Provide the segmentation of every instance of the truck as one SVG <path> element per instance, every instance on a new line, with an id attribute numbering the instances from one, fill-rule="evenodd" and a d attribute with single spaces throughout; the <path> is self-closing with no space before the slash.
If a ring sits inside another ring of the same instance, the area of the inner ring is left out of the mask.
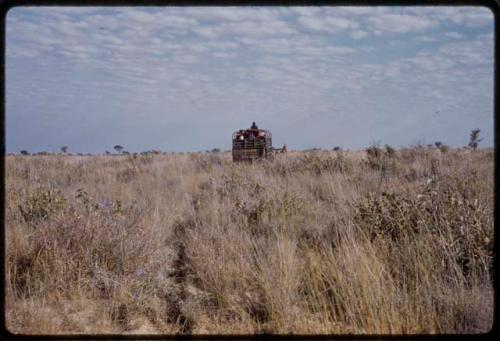
<path id="1" fill-rule="evenodd" d="M 286 151 L 286 144 L 283 149 L 274 149 L 272 146 L 272 135 L 270 131 L 258 128 L 254 121 L 250 129 L 241 129 L 232 133 L 232 154 L 233 162 L 239 162 L 244 161 L 251 162 L 268 159 L 268 160 L 273 159 L 276 151 Z"/>

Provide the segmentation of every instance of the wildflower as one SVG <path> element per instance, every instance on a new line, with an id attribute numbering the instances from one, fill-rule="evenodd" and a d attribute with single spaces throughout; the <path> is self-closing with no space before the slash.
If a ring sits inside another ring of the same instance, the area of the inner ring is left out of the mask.
<path id="1" fill-rule="evenodd" d="M 106 209 L 111 207 L 111 202 L 107 199 L 103 199 L 105 200 L 102 200 L 99 204 L 101 208 L 105 208 Z"/>

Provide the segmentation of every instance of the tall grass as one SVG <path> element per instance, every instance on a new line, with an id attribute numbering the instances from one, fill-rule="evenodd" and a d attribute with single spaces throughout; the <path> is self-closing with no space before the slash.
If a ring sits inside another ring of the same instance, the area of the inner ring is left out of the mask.
<path id="1" fill-rule="evenodd" d="M 416 148 L 375 150 L 373 145 L 366 152 L 294 152 L 279 156 L 272 162 L 234 164 L 229 153 L 205 154 L 116 156 L 6 156 L 5 250 L 7 328 L 14 333 L 190 333 L 194 334 L 315 333 L 476 333 L 489 331 L 493 318 L 492 265 L 493 231 L 493 150 L 448 150 Z"/>

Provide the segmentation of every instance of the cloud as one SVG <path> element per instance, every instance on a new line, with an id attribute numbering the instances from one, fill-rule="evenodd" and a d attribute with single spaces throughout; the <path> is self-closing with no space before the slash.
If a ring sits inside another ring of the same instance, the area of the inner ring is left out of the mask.
<path id="1" fill-rule="evenodd" d="M 237 57 L 237 53 L 225 52 L 214 52 L 213 55 L 214 56 L 217 58 L 226 59 L 232 59 L 236 57 Z"/>
<path id="2" fill-rule="evenodd" d="M 414 15 L 404 14 L 393 14 L 388 13 L 376 16 L 372 16 L 366 20 L 369 27 L 369 29 L 378 35 L 386 33 L 397 33 L 418 32 L 422 32 L 439 27 L 439 23 L 428 18 Z"/>
<path id="3" fill-rule="evenodd" d="M 452 39 L 462 39 L 463 37 L 460 33 L 454 32 L 446 32 L 445 31 L 444 36 Z"/>
<path id="4" fill-rule="evenodd" d="M 314 31 L 322 31 L 331 33 L 335 33 L 349 28 L 355 29 L 359 27 L 359 24 L 352 20 L 340 17 L 321 17 L 305 16 L 301 16 L 296 20 L 303 28 Z"/>
<path id="5" fill-rule="evenodd" d="M 415 39 L 416 41 L 428 43 L 437 41 L 437 38 L 429 36 L 417 36 Z"/>
<path id="6" fill-rule="evenodd" d="M 277 8 L 234 7 L 193 7 L 189 8 L 173 8 L 177 13 L 181 13 L 190 17 L 195 18 L 200 21 L 211 22 L 222 22 L 220 21 L 229 22 L 256 21 L 264 22 L 277 20 L 281 15 L 281 9 Z"/>
<path id="7" fill-rule="evenodd" d="M 472 10 L 466 11 L 462 10 L 458 10 L 453 13 L 452 11 L 449 17 L 454 24 L 463 25 L 467 27 L 480 27 L 492 22 L 493 18 L 493 13 L 489 9 L 482 7 L 484 8 L 476 8 Z"/>
<path id="8" fill-rule="evenodd" d="M 290 27 L 286 22 L 277 20 L 261 22 L 254 21 L 232 22 L 228 22 L 217 25 L 201 27 L 193 29 L 193 32 L 202 36 L 202 37 L 214 39 L 220 36 L 234 35 L 238 36 L 257 37 L 287 35 L 295 33 L 297 31 Z"/>
<path id="9" fill-rule="evenodd" d="M 458 6 L 451 6 L 429 7 L 420 6 L 418 7 L 407 7 L 405 12 L 439 21 L 442 24 L 447 26 L 456 25 L 463 27 L 467 27 L 475 28 L 487 26 L 493 24 L 493 16 L 492 11 L 485 7 L 475 6 L 460 7 Z"/>
<path id="10" fill-rule="evenodd" d="M 291 8 L 291 12 L 297 15 L 302 16 L 314 16 L 318 15 L 321 11 L 321 9 L 316 7 L 308 6 L 304 6 L 306 7 L 295 7 Z"/>
<path id="11" fill-rule="evenodd" d="M 463 39 L 463 35 L 457 32 L 438 32 L 440 33 L 416 36 L 414 41 L 417 41 L 427 43 L 443 42 L 451 39 L 454 40 L 459 40 Z"/>
<path id="12" fill-rule="evenodd" d="M 350 135 L 386 133 L 378 123 L 384 120 L 414 122 L 412 116 L 438 105 L 449 106 L 458 101 L 457 117 L 465 115 L 460 106 L 472 100 L 477 111 L 488 112 L 487 101 L 492 100 L 493 33 L 489 26 L 476 26 L 472 31 L 467 28 L 480 14 L 469 15 L 453 10 L 376 7 L 372 8 L 354 7 L 212 8 L 166 7 L 162 8 L 97 8 L 86 11 L 52 8 L 16 8 L 8 13 L 6 31 L 6 110 L 9 130 L 14 122 L 27 121 L 36 114 L 47 118 L 54 131 L 77 127 L 83 117 L 97 127 L 99 122 L 122 122 L 120 134 L 136 137 L 137 148 L 145 143 L 152 145 L 164 143 L 148 134 L 146 122 L 154 122 L 169 134 L 173 125 L 191 127 L 199 134 L 186 139 L 220 146 L 227 138 L 205 134 L 206 129 L 230 130 L 240 127 L 251 117 L 277 131 L 277 136 L 299 133 L 293 122 L 321 131 L 321 143 L 328 143 L 327 124 L 332 134 L 341 133 L 341 127 L 351 126 Z M 144 133 L 134 130 L 134 126 L 146 128 Z M 21 130 L 15 134 L 28 140 Z M 189 148 L 205 148 L 192 143 Z M 90 136 L 95 132 L 81 128 Z M 355 128 L 362 123 L 370 128 Z M 87 141 L 73 141 L 84 146 Z M 188 144 L 176 146 L 186 150 Z M 58 144 L 56 135 L 51 143 Z"/>
<path id="13" fill-rule="evenodd" d="M 365 37 L 369 34 L 365 31 L 361 30 L 356 30 L 352 32 L 351 35 L 352 38 L 358 40 L 356 39 L 360 39 Z"/>

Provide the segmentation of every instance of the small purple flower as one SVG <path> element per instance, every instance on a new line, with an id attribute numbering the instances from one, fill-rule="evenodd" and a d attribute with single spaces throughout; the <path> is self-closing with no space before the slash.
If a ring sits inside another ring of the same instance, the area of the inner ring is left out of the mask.
<path id="1" fill-rule="evenodd" d="M 106 208 L 104 209 L 110 208 L 112 203 L 107 199 L 103 199 L 99 204 L 101 207 L 102 208 Z"/>
<path id="2" fill-rule="evenodd" d="M 136 276 L 141 277 L 145 275 L 145 270 L 142 268 L 140 268 L 136 270 Z"/>

